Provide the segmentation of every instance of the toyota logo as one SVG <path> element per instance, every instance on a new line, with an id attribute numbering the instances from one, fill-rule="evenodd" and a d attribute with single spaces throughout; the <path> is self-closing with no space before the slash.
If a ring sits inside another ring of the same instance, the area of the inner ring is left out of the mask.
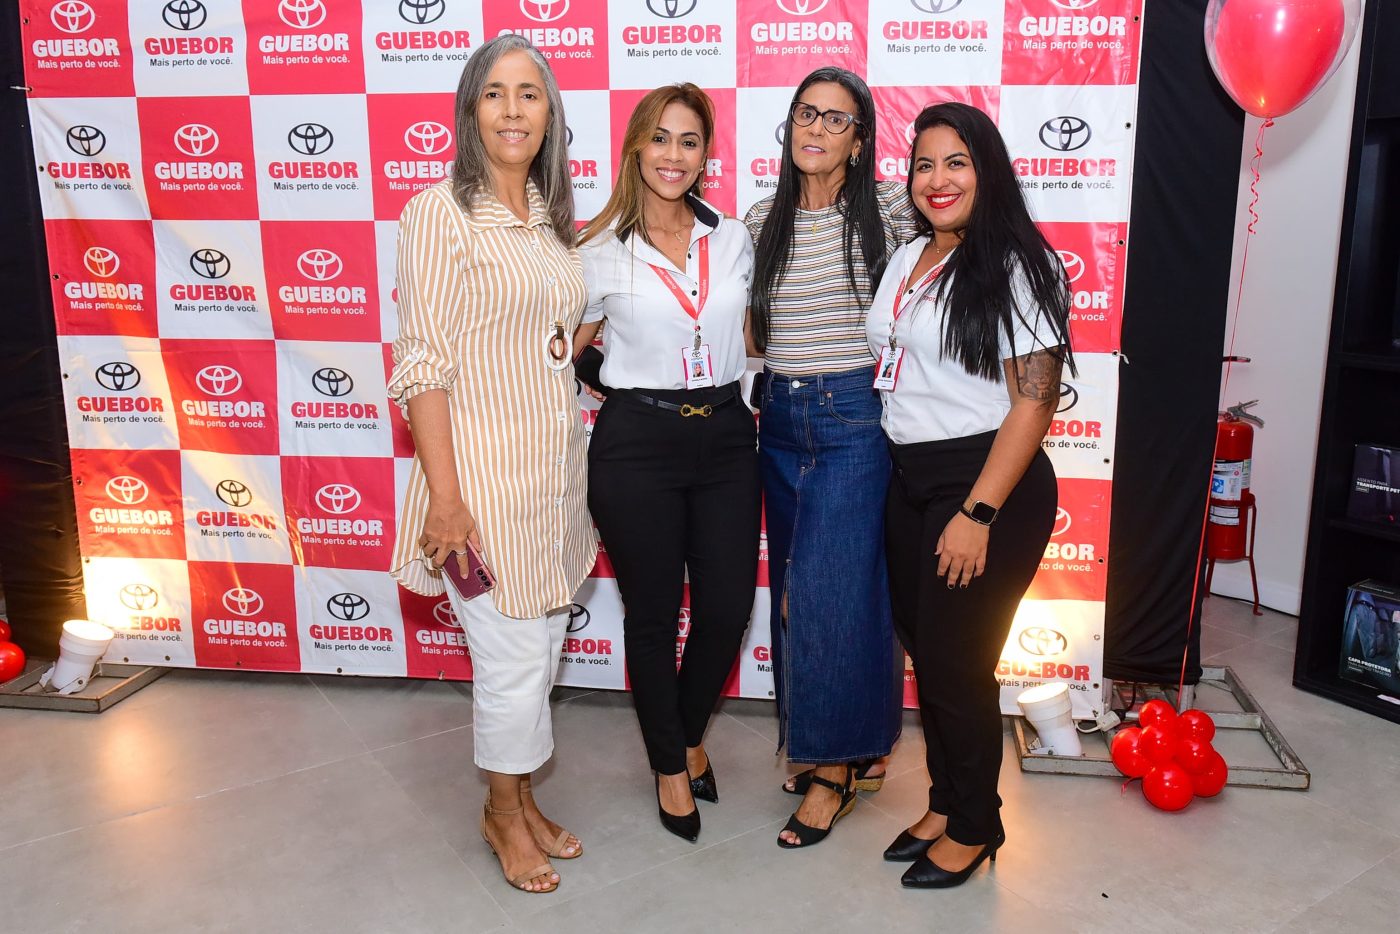
<path id="1" fill-rule="evenodd" d="M 92 246 L 85 251 L 83 258 L 85 268 L 93 275 L 102 278 L 110 278 L 114 276 L 120 267 L 120 259 L 114 251 L 106 247 Z"/>
<path id="2" fill-rule="evenodd" d="M 1018 637 L 1018 643 L 1023 651 L 1030 655 L 1042 657 L 1063 654 L 1068 648 L 1068 641 L 1065 635 L 1055 630 L 1044 627 L 1029 627 L 1021 631 Z"/>
<path id="3" fill-rule="evenodd" d="M 364 597 L 354 593 L 342 592 L 332 596 L 327 600 L 326 607 L 327 611 L 331 616 L 346 622 L 353 622 L 364 618 L 370 613 L 370 605 Z"/>
<path id="4" fill-rule="evenodd" d="M 567 14 L 570 6 L 569 0 L 520 0 L 519 6 L 522 14 L 534 21 L 545 23 L 557 20 Z"/>
<path id="5" fill-rule="evenodd" d="M 777 6 L 785 13 L 795 16 L 807 16 L 817 13 L 827 5 L 828 0 L 775 0 Z"/>
<path id="6" fill-rule="evenodd" d="M 148 498 L 149 492 L 147 485 L 137 477 L 126 475 L 109 478 L 104 489 L 111 500 L 127 505 L 134 505 L 142 503 Z"/>
<path id="7" fill-rule="evenodd" d="M 361 502 L 361 495 L 354 487 L 340 483 L 334 483 L 323 486 L 315 492 L 315 500 L 319 508 L 328 514 L 341 515 L 352 512 L 358 508 Z"/>
<path id="8" fill-rule="evenodd" d="M 433 156 L 443 152 L 452 145 L 452 136 L 449 130 L 442 124 L 432 121 L 420 121 L 407 128 L 404 135 L 404 143 L 412 152 L 425 156 Z"/>
<path id="9" fill-rule="evenodd" d="M 185 31 L 190 31 L 198 29 L 203 26 L 207 18 L 207 11 L 203 4 L 200 0 L 168 0 L 162 11 L 162 18 L 167 25 L 174 29 Z"/>
<path id="10" fill-rule="evenodd" d="M 198 371 L 195 377 L 195 381 L 199 389 L 207 395 L 218 397 L 230 395 L 238 391 L 242 386 L 241 374 L 231 367 L 224 365 L 209 365 Z"/>
<path id="11" fill-rule="evenodd" d="M 776 126 L 774 133 L 774 137 L 779 146 L 785 145 L 785 133 L 787 125 L 787 120 L 785 119 Z"/>
<path id="12" fill-rule="evenodd" d="M 236 615 L 246 617 L 253 617 L 262 610 L 264 603 L 262 596 L 251 589 L 240 587 L 235 587 L 226 591 L 222 597 L 222 603 L 226 610 Z"/>
<path id="13" fill-rule="evenodd" d="M 1056 537 L 1066 533 L 1072 525 L 1072 519 L 1070 513 L 1063 507 L 1057 507 L 1056 517 L 1052 532 L 1052 537 Z"/>
<path id="14" fill-rule="evenodd" d="M 569 609 L 569 616 L 566 631 L 572 633 L 585 629 L 591 620 L 591 615 L 586 606 L 576 603 L 572 603 Z"/>
<path id="15" fill-rule="evenodd" d="M 119 601 L 129 609 L 135 611 L 143 611 L 152 609 L 159 604 L 159 594 L 149 585 L 136 583 L 124 586 L 119 592 Z"/>
<path id="16" fill-rule="evenodd" d="M 330 130 L 323 125 L 315 123 L 303 123 L 295 126 L 289 131 L 287 138 L 288 145 L 295 151 L 303 155 L 314 156 L 325 153 L 333 147 L 334 137 Z"/>
<path id="17" fill-rule="evenodd" d="M 299 29 L 310 29 L 319 25 L 324 21 L 327 11 L 322 0 L 280 0 L 278 8 L 279 17 L 289 26 Z"/>
<path id="18" fill-rule="evenodd" d="M 449 600 L 443 600 L 434 605 L 432 612 L 435 622 L 446 628 L 461 629 L 461 625 L 452 608 Z"/>
<path id="19" fill-rule="evenodd" d="M 572 129 L 566 124 L 565 130 L 566 132 L 566 149 L 572 146 L 574 139 L 574 135 Z"/>
<path id="20" fill-rule="evenodd" d="M 334 367 L 326 367 L 316 370 L 312 378 L 313 388 L 322 395 L 333 397 L 340 397 L 348 394 L 353 390 L 354 384 L 353 378 L 344 370 Z"/>
<path id="21" fill-rule="evenodd" d="M 1059 404 L 1056 410 L 1057 414 L 1062 413 L 1071 409 L 1078 403 L 1078 392 L 1076 388 L 1068 383 L 1062 382 L 1060 388 L 1060 397 Z"/>
<path id="22" fill-rule="evenodd" d="M 311 249 L 301 253 L 297 260 L 297 268 L 305 278 L 316 281 L 327 281 L 338 277 L 343 268 L 342 261 L 336 253 L 323 249 Z"/>
<path id="23" fill-rule="evenodd" d="M 179 127 L 174 134 L 174 142 L 178 150 L 185 155 L 198 158 L 212 154 L 219 146 L 219 137 L 215 130 L 204 124 L 192 123 Z"/>
<path id="24" fill-rule="evenodd" d="M 66 132 L 66 143 L 69 149 L 79 155 L 91 157 L 100 154 L 105 148 L 105 134 L 96 127 L 89 125 L 76 125 L 68 128 Z"/>
<path id="25" fill-rule="evenodd" d="M 910 122 L 907 126 L 904 133 L 907 143 L 912 147 L 914 144 L 917 137 L 916 126 L 916 122 Z"/>
<path id="26" fill-rule="evenodd" d="M 417 25 L 425 25 L 434 22 L 442 17 L 446 10 L 445 0 L 400 0 L 398 7 L 398 15 L 406 22 Z"/>
<path id="27" fill-rule="evenodd" d="M 217 497 L 223 502 L 231 507 L 242 508 L 252 504 L 253 496 L 250 489 L 241 481 L 230 479 L 226 479 L 218 482 L 215 489 Z"/>
<path id="28" fill-rule="evenodd" d="M 231 262 L 227 255 L 221 251 L 211 248 L 201 248 L 191 254 L 189 264 L 193 272 L 205 279 L 219 279 L 228 275 L 231 270 Z"/>
<path id="29" fill-rule="evenodd" d="M 950 12 L 960 6 L 963 0 L 910 0 L 911 4 L 920 11 L 931 15 L 939 15 Z"/>
<path id="30" fill-rule="evenodd" d="M 95 372 L 95 378 L 99 384 L 110 391 L 125 392 L 135 388 L 141 381 L 141 374 L 133 364 L 123 361 L 114 361 L 100 365 Z"/>
<path id="31" fill-rule="evenodd" d="M 1054 5 L 1060 8 L 1072 11 L 1081 11 L 1089 8 L 1097 4 L 1098 0 L 1050 0 Z"/>
<path id="32" fill-rule="evenodd" d="M 50 16 L 52 24 L 61 31 L 70 34 L 86 32 L 95 22 L 95 13 L 91 6 L 82 0 L 63 0 L 52 7 Z"/>
<path id="33" fill-rule="evenodd" d="M 686 16 L 694 10 L 699 0 L 647 0 L 647 7 L 656 16 L 669 19 L 674 19 Z"/>
<path id="34" fill-rule="evenodd" d="M 1083 258 L 1076 253 L 1066 250 L 1057 250 L 1058 255 L 1066 271 L 1068 282 L 1072 284 L 1082 277 L 1086 268 Z"/>
<path id="35" fill-rule="evenodd" d="M 1059 116 L 1046 121 L 1039 130 L 1039 138 L 1043 145 L 1051 149 L 1063 152 L 1078 150 L 1088 143 L 1092 135 L 1090 126 L 1081 118 L 1073 116 Z"/>

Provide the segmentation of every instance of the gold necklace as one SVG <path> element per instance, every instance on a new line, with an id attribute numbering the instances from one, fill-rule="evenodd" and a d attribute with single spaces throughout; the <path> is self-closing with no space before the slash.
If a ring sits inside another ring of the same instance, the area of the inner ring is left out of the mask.
<path id="1" fill-rule="evenodd" d="M 648 231 L 659 231 L 664 234 L 671 234 L 677 242 L 686 242 L 686 238 L 682 235 L 693 227 L 694 217 L 692 216 L 690 220 L 674 230 L 659 225 L 648 222 L 647 225 Z"/>

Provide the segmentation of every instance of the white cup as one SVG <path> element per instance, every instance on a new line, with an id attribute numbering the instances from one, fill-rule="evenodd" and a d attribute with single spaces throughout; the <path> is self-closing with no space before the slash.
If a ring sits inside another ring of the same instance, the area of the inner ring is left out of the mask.
<path id="1" fill-rule="evenodd" d="M 1052 682 L 1027 689 L 1018 696 L 1017 701 L 1024 715 L 1034 728 L 1039 737 L 1044 752 L 1062 756 L 1083 756 L 1083 750 L 1079 735 L 1071 715 L 1072 707 L 1067 686 L 1061 682 Z"/>
<path id="2" fill-rule="evenodd" d="M 49 683 L 52 690 L 62 691 L 76 684 L 84 688 L 91 677 L 94 666 L 106 652 L 113 635 L 111 630 L 100 624 L 86 620 L 70 620 L 65 622 L 59 642 L 60 656 L 55 664 Z"/>

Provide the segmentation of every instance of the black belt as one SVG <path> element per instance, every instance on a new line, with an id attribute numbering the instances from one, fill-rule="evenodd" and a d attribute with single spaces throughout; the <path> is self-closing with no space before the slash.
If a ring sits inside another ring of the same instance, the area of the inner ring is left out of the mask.
<path id="1" fill-rule="evenodd" d="M 697 405 L 690 403 L 675 403 L 656 398 L 631 389 L 613 390 L 644 404 L 665 410 L 678 412 L 683 417 L 699 416 L 708 418 L 715 411 L 738 401 L 739 397 L 737 383 L 735 390 L 714 402 Z"/>

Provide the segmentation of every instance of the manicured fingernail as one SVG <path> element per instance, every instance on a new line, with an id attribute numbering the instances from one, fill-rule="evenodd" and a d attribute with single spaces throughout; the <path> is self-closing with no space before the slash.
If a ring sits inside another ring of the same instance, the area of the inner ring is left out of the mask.
<path id="1" fill-rule="evenodd" d="M 963 583 L 961 583 L 960 586 L 962 589 L 966 589 L 968 585 L 969 584 Z"/>

